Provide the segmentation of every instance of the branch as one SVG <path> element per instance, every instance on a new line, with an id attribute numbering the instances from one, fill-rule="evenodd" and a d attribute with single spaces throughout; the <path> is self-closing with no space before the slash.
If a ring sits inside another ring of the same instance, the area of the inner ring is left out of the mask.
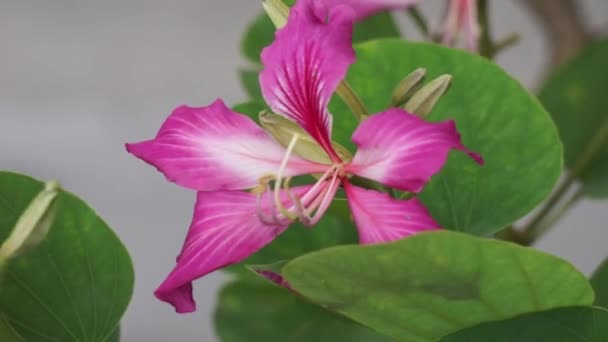
<path id="1" fill-rule="evenodd" d="M 561 64 L 572 57 L 593 38 L 587 27 L 585 21 L 579 10 L 580 0 L 520 0 L 540 21 L 551 46 L 552 52 L 550 68 Z"/>

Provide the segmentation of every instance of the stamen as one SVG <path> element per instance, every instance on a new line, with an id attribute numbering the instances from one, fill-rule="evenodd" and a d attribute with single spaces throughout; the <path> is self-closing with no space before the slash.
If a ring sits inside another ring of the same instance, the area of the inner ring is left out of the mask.
<path id="1" fill-rule="evenodd" d="M 294 134 L 291 139 L 288 145 L 283 159 L 276 175 L 268 175 L 260 178 L 260 185 L 251 192 L 257 193 L 257 214 L 261 222 L 270 225 L 275 225 L 288 224 L 292 221 L 299 219 L 303 223 L 310 226 L 316 224 L 329 207 L 336 192 L 339 184 L 341 166 L 335 164 L 328 167 L 328 168 L 312 187 L 301 196 L 293 193 L 290 188 L 292 177 L 285 177 L 285 173 L 287 169 L 289 160 L 300 137 L 298 134 Z M 271 213 L 265 212 L 262 203 L 263 197 L 267 192 Z M 285 208 L 281 194 L 282 189 L 286 194 L 291 203 Z M 274 184 L 270 185 L 271 180 Z"/>
<path id="2" fill-rule="evenodd" d="M 311 219 L 310 218 L 305 212 L 303 205 L 299 197 L 293 194 L 290 188 L 290 183 L 293 177 L 289 177 L 285 180 L 284 185 L 284 190 L 293 203 L 292 207 L 288 208 L 291 210 L 295 205 L 295 212 L 298 216 L 299 219 L 303 222 L 307 222 Z"/>
<path id="3" fill-rule="evenodd" d="M 274 225 L 277 223 L 276 222 L 273 217 L 269 216 L 265 213 L 263 208 L 262 205 L 262 198 L 266 189 L 261 189 L 261 191 L 257 192 L 256 199 L 256 213 L 260 221 L 265 224 L 270 225 Z"/>
<path id="4" fill-rule="evenodd" d="M 332 179 L 330 182 L 329 186 L 327 186 L 322 199 L 321 203 L 315 213 L 310 222 L 311 226 L 312 225 L 316 224 L 327 210 L 328 209 L 335 194 L 337 190 L 339 182 L 338 181 L 338 172 L 334 172 Z"/>
<path id="5" fill-rule="evenodd" d="M 288 162 L 299 138 L 299 134 L 294 134 L 287 148 L 286 153 L 283 159 L 278 172 L 276 176 L 274 187 L 274 199 L 276 207 L 282 215 L 286 217 L 291 220 L 298 219 L 299 215 L 289 212 L 283 205 L 281 199 L 280 192 L 283 175 L 287 167 Z"/>
<path id="6" fill-rule="evenodd" d="M 306 203 L 314 198 L 318 195 L 319 191 L 323 189 L 323 188 L 319 189 L 326 179 L 331 176 L 334 171 L 336 170 L 336 166 L 332 166 L 327 170 L 307 192 L 307 193 L 302 196 L 302 202 Z"/>

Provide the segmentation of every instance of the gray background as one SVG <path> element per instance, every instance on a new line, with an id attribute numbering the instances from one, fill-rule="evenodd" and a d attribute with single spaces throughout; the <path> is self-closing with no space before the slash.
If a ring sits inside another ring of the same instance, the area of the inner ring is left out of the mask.
<path id="1" fill-rule="evenodd" d="M 217 291 L 227 276 L 217 272 L 196 283 L 197 313 L 181 316 L 152 296 L 152 292 L 173 265 L 174 257 L 179 250 L 191 217 L 194 194 L 167 182 L 150 167 L 130 156 L 124 150 L 123 143 L 152 137 L 168 113 L 179 104 L 206 105 L 219 96 L 232 104 L 245 98 L 236 75 L 237 67 L 246 66 L 238 51 L 241 35 L 249 21 L 261 8 L 259 0 L 176 0 L 170 1 L 148 0 L 0 0 L 0 168 L 19 171 L 44 179 L 58 179 L 68 189 L 80 195 L 99 212 L 123 239 L 133 256 L 137 277 L 134 297 L 123 323 L 123 341 L 215 341 L 211 320 Z M 583 201 L 567 215 L 558 228 L 544 238 L 539 247 L 573 261 L 583 272 L 590 273 L 606 254 L 605 244 L 608 236 L 604 226 L 608 215 L 604 202 Z M 502 55 L 498 61 L 526 85 L 534 88 L 547 53 L 540 29 L 515 1 L 497 0 L 494 4 L 495 30 L 499 36 L 518 30 L 525 36 L 521 44 Z M 606 25 L 608 0 L 588 0 L 584 2 L 589 19 L 596 26 Z M 424 7 L 430 15 L 438 18 L 443 1 L 428 0 Z M 409 33 L 415 30 L 405 23 L 403 27 Z"/>

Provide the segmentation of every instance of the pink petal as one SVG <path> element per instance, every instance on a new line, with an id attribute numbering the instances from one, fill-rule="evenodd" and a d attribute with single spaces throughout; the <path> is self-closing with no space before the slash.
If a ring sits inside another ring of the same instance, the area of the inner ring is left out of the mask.
<path id="1" fill-rule="evenodd" d="M 351 173 L 380 182 L 391 187 L 410 192 L 419 192 L 434 174 L 442 168 L 447 159 L 449 151 L 453 149 L 461 150 L 468 154 L 479 163 L 483 164 L 481 157 L 465 148 L 461 142 L 459 134 L 453 121 L 448 121 L 437 123 L 429 123 L 418 117 L 399 109 L 391 109 L 383 113 L 372 115 L 361 124 L 354 133 L 352 139 L 359 148 L 347 170 Z"/>
<path id="2" fill-rule="evenodd" d="M 355 12 L 355 20 L 359 20 L 382 11 L 406 8 L 417 3 L 419 0 L 324 0 L 323 2 L 330 8 L 337 5 L 344 4 L 350 6 Z"/>
<path id="3" fill-rule="evenodd" d="M 340 160 L 330 144 L 332 118 L 327 109 L 327 105 L 334 91 L 345 75 L 348 68 L 356 59 L 352 45 L 352 10 L 345 6 L 334 7 L 329 10 L 322 10 L 321 5 L 313 0 L 299 0 L 290 13 L 287 25 L 276 33 L 276 40 L 268 47 L 264 49 L 261 56 L 264 68 L 260 75 L 260 82 L 265 99 L 275 112 L 284 116 L 300 125 L 325 149 L 334 160 Z"/>
<path id="4" fill-rule="evenodd" d="M 259 220 L 257 213 L 257 200 L 255 194 L 243 191 L 219 191 L 215 192 L 198 192 L 193 219 L 181 253 L 177 259 L 177 265 L 154 294 L 161 300 L 172 304 L 179 313 L 194 312 L 196 307 L 192 294 L 192 281 L 201 277 L 219 268 L 242 261 L 269 243 L 286 229 L 287 225 L 278 224 L 274 225 L 265 224 Z M 263 209 L 266 213 L 271 210 L 272 201 L 267 192 L 262 198 Z M 291 189 L 295 195 L 301 195 L 311 187 L 306 186 Z M 282 198 L 284 205 L 288 204 L 287 196 L 283 193 Z"/>
<path id="5" fill-rule="evenodd" d="M 360 243 L 364 244 L 388 242 L 401 239 L 420 232 L 439 229 L 439 225 L 433 220 L 428 211 L 417 199 L 403 200 L 397 200 L 384 193 L 372 190 L 368 190 L 346 183 L 344 187 L 353 216 L 359 232 Z"/>
<path id="6" fill-rule="evenodd" d="M 185 187 L 203 191 L 226 189 L 230 190 L 251 188 L 259 183 L 260 177 L 277 172 L 286 150 L 248 117 L 231 111 L 220 99 L 209 106 L 198 108 L 183 106 L 175 109 L 163 125 L 155 139 L 133 144 L 127 144 L 127 151 L 158 168 L 171 181 Z M 285 172 L 287 176 L 323 171 L 326 167 L 302 160 L 296 156 L 292 156 Z"/>

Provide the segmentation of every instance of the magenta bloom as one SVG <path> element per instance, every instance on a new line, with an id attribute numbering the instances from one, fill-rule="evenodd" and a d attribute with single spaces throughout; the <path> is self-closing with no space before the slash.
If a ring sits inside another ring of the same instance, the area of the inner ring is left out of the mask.
<path id="1" fill-rule="evenodd" d="M 314 5 L 320 12 L 321 15 L 324 8 L 332 8 L 339 5 L 347 5 L 354 11 L 354 20 L 356 21 L 379 12 L 389 10 L 395 10 L 408 7 L 417 3 L 419 0 L 317 0 Z M 326 9 L 324 13 L 328 13 Z"/>
<path id="2" fill-rule="evenodd" d="M 444 164 L 451 149 L 463 150 L 479 160 L 462 145 L 454 122 L 429 123 L 400 109 L 393 109 L 371 116 L 362 122 L 352 137 L 359 149 L 352 160 L 343 160 L 331 144 L 332 117 L 327 108 L 330 97 L 355 59 L 351 41 L 354 12 L 347 6 L 329 7 L 321 18 L 313 0 L 300 0 L 291 12 L 287 25 L 277 33 L 275 42 L 261 53 L 264 67 L 260 77 L 263 94 L 273 111 L 298 124 L 323 148 L 327 155 L 326 162 L 307 160 L 294 152 L 300 138 L 296 133 L 286 148 L 247 116 L 233 112 L 220 100 L 203 108 L 179 107 L 169 117 L 153 140 L 127 145 L 128 151 L 159 169 L 169 180 L 198 192 L 193 220 L 176 266 L 155 293 L 158 298 L 174 305 L 177 312 L 190 312 L 196 310 L 192 294 L 192 281 L 219 268 L 241 261 L 268 244 L 296 220 L 310 227 L 320 220 L 340 186 L 345 190 L 362 243 L 377 243 L 396 240 L 422 231 L 439 228 L 418 199 L 397 200 L 385 193 L 358 187 L 349 182 L 349 176 L 356 175 L 374 180 L 396 189 L 417 193 Z M 289 177 L 314 173 L 318 178 L 314 185 L 289 187 Z"/>

